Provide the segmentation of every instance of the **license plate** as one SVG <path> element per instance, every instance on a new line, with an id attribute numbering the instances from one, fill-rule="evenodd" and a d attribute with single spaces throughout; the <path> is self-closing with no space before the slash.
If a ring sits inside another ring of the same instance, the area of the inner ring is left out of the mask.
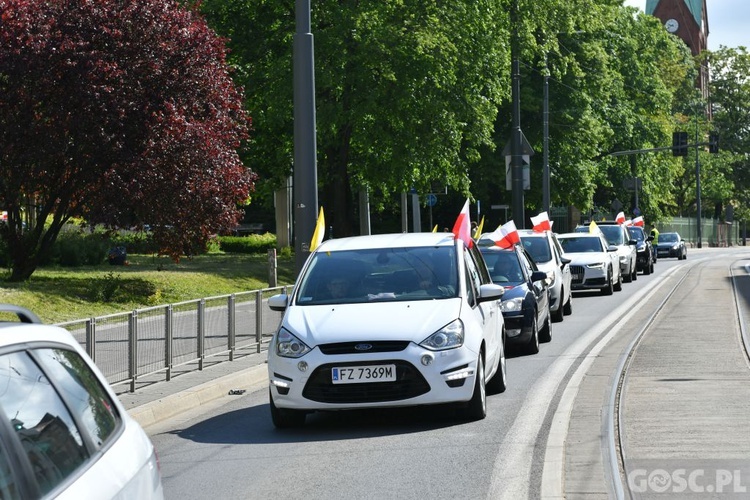
<path id="1" fill-rule="evenodd" d="M 332 384 L 338 384 L 381 382 L 396 381 L 396 368 L 393 363 L 388 365 L 376 365 L 358 366 L 336 367 L 332 367 Z"/>

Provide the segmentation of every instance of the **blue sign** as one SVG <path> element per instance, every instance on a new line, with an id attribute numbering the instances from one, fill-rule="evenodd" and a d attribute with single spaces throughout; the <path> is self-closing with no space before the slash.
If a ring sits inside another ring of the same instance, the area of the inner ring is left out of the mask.
<path id="1" fill-rule="evenodd" d="M 633 213 L 635 216 L 639 216 L 641 215 L 641 211 L 638 206 L 633 209 Z"/>
<path id="2" fill-rule="evenodd" d="M 437 201 L 437 197 L 435 194 L 429 193 L 426 198 L 427 206 L 432 207 L 436 205 Z"/>

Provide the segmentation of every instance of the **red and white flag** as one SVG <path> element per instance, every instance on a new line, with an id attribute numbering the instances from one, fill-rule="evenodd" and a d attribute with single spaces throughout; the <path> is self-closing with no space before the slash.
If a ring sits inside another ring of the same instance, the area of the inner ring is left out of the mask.
<path id="1" fill-rule="evenodd" d="M 542 232 L 547 230 L 551 230 L 552 224 L 549 219 L 547 211 L 546 211 L 539 214 L 535 217 L 531 217 L 531 221 L 533 226 L 533 231 L 538 232 Z"/>
<path id="2" fill-rule="evenodd" d="M 520 243 L 520 238 L 517 229 L 513 220 L 512 220 L 497 228 L 494 232 L 487 234 L 484 238 L 489 238 L 498 246 L 502 248 L 512 248 L 515 244 Z"/>
<path id="3" fill-rule="evenodd" d="M 623 222 L 623 223 L 626 227 L 631 226 L 633 225 L 633 221 L 630 219 L 628 219 Z"/>
<path id="4" fill-rule="evenodd" d="M 637 218 L 632 219 L 632 225 L 636 226 L 643 227 L 645 224 L 644 220 L 642 216 L 635 217 Z"/>
<path id="5" fill-rule="evenodd" d="M 624 224 L 625 222 L 626 221 L 624 211 L 623 213 L 622 211 L 618 213 L 615 219 L 615 221 L 619 224 Z"/>
<path id="6" fill-rule="evenodd" d="M 455 238 L 463 240 L 469 249 L 474 245 L 471 232 L 471 225 L 469 207 L 469 200 L 467 199 L 464 206 L 459 215 L 453 227 L 452 233 L 454 234 Z"/>

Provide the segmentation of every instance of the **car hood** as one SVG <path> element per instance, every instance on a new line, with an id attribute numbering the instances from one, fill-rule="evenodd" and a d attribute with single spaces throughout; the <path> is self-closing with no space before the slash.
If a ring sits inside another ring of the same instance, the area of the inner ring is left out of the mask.
<path id="1" fill-rule="evenodd" d="M 463 299 L 457 298 L 436 300 L 375 302 L 335 305 L 295 306 L 288 309 L 283 325 L 310 347 L 320 344 L 358 341 L 397 340 L 407 340 L 420 343 L 433 333 L 459 317 Z"/>
<path id="2" fill-rule="evenodd" d="M 571 260 L 571 265 L 585 265 L 595 263 L 599 263 L 608 262 L 609 257 L 608 254 L 603 253 L 599 252 L 590 252 L 570 253 L 566 252 L 565 256 Z"/>

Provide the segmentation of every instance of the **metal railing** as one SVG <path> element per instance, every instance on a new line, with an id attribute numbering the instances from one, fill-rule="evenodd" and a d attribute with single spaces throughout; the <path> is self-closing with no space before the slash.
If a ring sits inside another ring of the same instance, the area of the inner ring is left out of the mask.
<path id="1" fill-rule="evenodd" d="M 231 361 L 238 355 L 263 352 L 279 324 L 283 313 L 270 310 L 267 304 L 267 297 L 282 292 L 288 293 L 290 287 L 283 286 L 205 298 L 56 324 L 68 330 L 85 349 L 111 385 L 128 384 L 132 393 L 139 378 L 164 372 L 165 380 L 170 380 L 176 367 L 194 363 L 201 371 L 207 358 L 224 355 Z"/>

